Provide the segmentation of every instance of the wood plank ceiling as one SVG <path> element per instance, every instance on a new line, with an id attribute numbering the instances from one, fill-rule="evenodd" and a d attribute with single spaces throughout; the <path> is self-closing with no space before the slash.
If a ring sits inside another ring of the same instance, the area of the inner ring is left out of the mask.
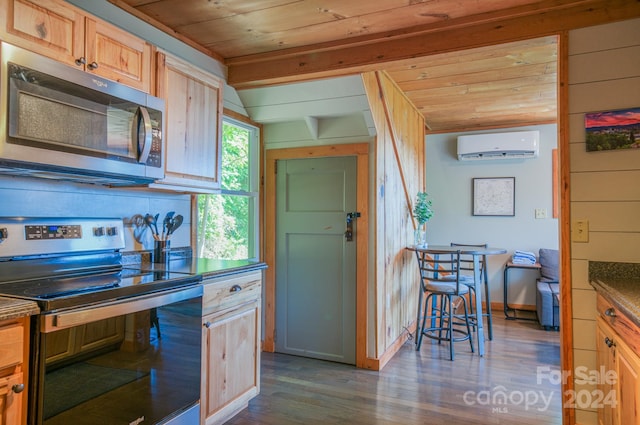
<path id="1" fill-rule="evenodd" d="M 343 75 L 351 75 L 370 70 L 385 70 L 423 114 L 430 132 L 450 132 L 481 128 L 495 128 L 556 122 L 557 57 L 557 31 L 640 15 L 640 2 L 631 0 L 403 0 L 107 0 L 221 61 L 228 65 L 228 83 L 238 90 Z"/>

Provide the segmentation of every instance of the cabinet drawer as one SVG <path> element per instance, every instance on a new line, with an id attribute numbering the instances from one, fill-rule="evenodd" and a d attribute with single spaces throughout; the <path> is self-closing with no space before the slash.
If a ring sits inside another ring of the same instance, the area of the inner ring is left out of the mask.
<path id="1" fill-rule="evenodd" d="M 602 318 L 635 352 L 640 353 L 640 328 L 627 316 L 614 306 L 611 302 L 598 293 L 597 300 L 597 308 L 598 316 Z"/>
<path id="2" fill-rule="evenodd" d="M 259 299 L 261 294 L 262 272 L 251 272 L 246 274 L 241 274 L 236 276 L 208 279 L 203 282 L 203 316 L 208 314 L 229 308 L 246 302 L 252 300 Z"/>
<path id="3" fill-rule="evenodd" d="M 21 363 L 23 359 L 23 326 L 17 322 L 6 326 L 0 326 L 0 369 L 3 368 L 13 366 Z"/>

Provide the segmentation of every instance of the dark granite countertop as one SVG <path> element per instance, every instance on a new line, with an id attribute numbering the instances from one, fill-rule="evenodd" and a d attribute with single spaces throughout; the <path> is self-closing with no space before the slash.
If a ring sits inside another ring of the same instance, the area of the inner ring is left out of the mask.
<path id="1" fill-rule="evenodd" d="M 150 268 L 154 270 L 158 270 L 194 274 L 201 275 L 204 279 L 228 275 L 255 270 L 265 269 L 267 267 L 266 263 L 257 261 L 243 260 L 220 260 L 197 258 L 192 259 L 186 258 L 178 258 L 162 263 L 150 263 L 144 264 L 144 268 Z"/>
<path id="2" fill-rule="evenodd" d="M 589 279 L 590 283 L 598 293 L 602 295 L 614 305 L 618 309 L 627 316 L 638 326 L 640 326 L 640 263 L 590 262 L 589 262 Z"/>
<path id="3" fill-rule="evenodd" d="M 167 271 L 200 275 L 204 279 L 234 274 L 248 271 L 265 269 L 268 266 L 264 262 L 249 260 L 224 260 L 200 258 L 193 258 L 191 248 L 187 247 L 180 247 L 176 248 L 172 248 L 168 261 L 163 263 L 156 263 L 152 262 L 152 254 L 148 251 L 144 251 L 130 252 L 123 254 L 123 266 L 132 265 L 149 270 Z"/>
<path id="4" fill-rule="evenodd" d="M 40 310 L 36 302 L 25 300 L 4 297 L 0 297 L 0 320 L 7 320 L 32 315 L 39 314 Z"/>

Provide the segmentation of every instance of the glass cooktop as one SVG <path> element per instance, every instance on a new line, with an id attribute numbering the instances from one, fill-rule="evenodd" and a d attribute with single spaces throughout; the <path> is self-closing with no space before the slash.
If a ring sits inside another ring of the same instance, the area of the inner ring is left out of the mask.
<path id="1" fill-rule="evenodd" d="M 64 276 L 12 282 L 0 283 L 0 296 L 5 296 L 36 301 L 44 312 L 56 309 L 82 306 L 136 296 L 195 284 L 200 281 L 200 276 L 180 272 L 156 271 L 124 268 L 117 271 L 70 276 Z"/>

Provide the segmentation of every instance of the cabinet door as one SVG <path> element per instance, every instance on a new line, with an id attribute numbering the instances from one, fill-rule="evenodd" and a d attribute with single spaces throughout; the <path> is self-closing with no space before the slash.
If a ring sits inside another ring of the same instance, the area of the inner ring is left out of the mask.
<path id="1" fill-rule="evenodd" d="M 145 92 L 149 93 L 151 88 L 151 77 L 152 49 L 150 44 L 114 26 L 102 21 L 86 17 L 85 30 L 85 44 L 86 70 L 112 80 L 117 81 Z"/>
<path id="2" fill-rule="evenodd" d="M 5 41 L 71 65 L 77 67 L 76 60 L 84 56 L 84 16 L 76 9 L 63 1 L 55 0 L 0 0 L 0 8 L 4 13 L 0 13 L 0 38 Z"/>
<path id="3" fill-rule="evenodd" d="M 24 390 L 23 373 L 18 373 L 4 378 L 0 378 L 0 425 L 22 425 L 22 407 Z"/>
<path id="4" fill-rule="evenodd" d="M 618 379 L 618 407 L 619 423 L 622 425 L 640 424 L 640 359 L 625 343 L 618 343 L 616 347 L 616 360 Z"/>
<path id="5" fill-rule="evenodd" d="M 223 423 L 247 406 L 249 400 L 259 393 L 259 347 L 260 311 L 258 302 L 250 302 L 223 314 L 216 313 L 205 317 L 203 329 L 205 333 L 203 343 L 205 348 L 204 367 L 205 384 L 202 399 L 202 413 L 207 425 Z"/>
<path id="6" fill-rule="evenodd" d="M 614 331 L 599 318 L 596 330 L 596 354 L 598 369 L 608 371 L 616 371 L 614 340 Z M 598 410 L 598 425 L 613 425 L 619 423 L 616 418 L 617 410 L 609 403 L 603 403 L 602 407 Z M 598 384 L 598 389 L 605 397 L 610 394 L 616 394 L 616 401 L 619 397 L 616 391 L 616 383 L 605 381 L 603 378 Z"/>
<path id="7" fill-rule="evenodd" d="M 220 186 L 219 178 L 221 167 L 222 80 L 169 55 L 158 54 L 158 96 L 166 99 L 166 111 L 165 115 L 166 131 L 165 179 L 159 183 L 164 185 L 175 186 L 180 190 L 203 193 L 219 190 Z"/>

